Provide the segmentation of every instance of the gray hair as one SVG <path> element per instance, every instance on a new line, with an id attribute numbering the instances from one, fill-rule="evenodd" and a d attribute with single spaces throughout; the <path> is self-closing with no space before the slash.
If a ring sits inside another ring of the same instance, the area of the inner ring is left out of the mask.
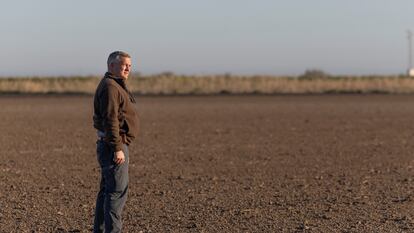
<path id="1" fill-rule="evenodd" d="M 121 60 L 121 57 L 131 58 L 129 54 L 125 52 L 121 51 L 114 51 L 116 52 L 112 52 L 109 56 L 107 62 L 108 67 L 111 63 L 118 62 Z"/>

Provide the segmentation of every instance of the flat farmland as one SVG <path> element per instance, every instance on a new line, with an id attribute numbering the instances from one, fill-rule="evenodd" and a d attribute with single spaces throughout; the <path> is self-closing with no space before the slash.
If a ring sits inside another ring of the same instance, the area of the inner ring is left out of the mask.
<path id="1" fill-rule="evenodd" d="M 129 198 L 123 215 L 126 232 L 413 232 L 414 226 L 414 95 L 288 95 L 284 96 L 221 96 L 137 97 L 141 126 L 140 136 L 130 148 L 130 177 Z M 99 171 L 95 150 L 96 137 L 92 125 L 92 96 L 1 96 L 0 101 L 0 232 L 90 232 L 92 228 L 94 205 L 99 179 Z"/>

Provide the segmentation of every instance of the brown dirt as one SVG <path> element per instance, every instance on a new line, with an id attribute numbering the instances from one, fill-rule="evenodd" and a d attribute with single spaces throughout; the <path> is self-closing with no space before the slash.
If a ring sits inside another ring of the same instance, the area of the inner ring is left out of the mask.
<path id="1" fill-rule="evenodd" d="M 138 97 L 142 128 L 140 138 L 131 146 L 130 181 L 129 197 L 124 214 L 125 232 L 388 232 L 412 232 L 414 228 L 414 136 L 414 96 L 373 95 L 369 96 L 339 95 L 322 96 L 231 96 L 209 97 Z M 84 96 L 4 97 L 0 98 L 0 127 L 2 134 L 0 138 L 0 232 L 87 232 L 91 230 L 95 197 L 97 191 L 99 170 L 95 154 L 95 135 L 91 125 L 92 99 Z"/>

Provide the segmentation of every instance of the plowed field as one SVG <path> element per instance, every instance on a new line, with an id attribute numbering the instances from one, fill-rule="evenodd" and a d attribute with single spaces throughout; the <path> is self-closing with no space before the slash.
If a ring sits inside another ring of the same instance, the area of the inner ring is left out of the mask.
<path id="1" fill-rule="evenodd" d="M 124 214 L 125 232 L 414 232 L 414 96 L 382 95 L 326 95 L 322 96 L 219 96 L 189 97 L 137 97 L 141 123 L 141 135 L 130 148 L 130 182 L 129 197 Z M 95 152 L 96 137 L 92 125 L 92 96 L 1 96 L 0 101 L 0 232 L 89 232 L 92 227 L 94 204 L 99 181 L 99 170 Z"/>

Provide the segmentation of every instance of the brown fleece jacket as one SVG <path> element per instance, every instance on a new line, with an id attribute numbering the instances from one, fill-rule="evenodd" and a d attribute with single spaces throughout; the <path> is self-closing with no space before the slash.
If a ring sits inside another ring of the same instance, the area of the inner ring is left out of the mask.
<path id="1" fill-rule="evenodd" d="M 122 137 L 124 138 L 124 142 L 128 145 L 137 137 L 139 125 L 139 119 L 135 107 L 135 100 L 133 96 L 126 87 L 124 80 L 114 77 L 111 73 L 107 72 L 97 87 L 94 98 L 94 111 L 93 122 L 96 129 L 105 133 L 105 139 L 111 146 L 115 152 L 121 150 L 123 142 Z"/>

